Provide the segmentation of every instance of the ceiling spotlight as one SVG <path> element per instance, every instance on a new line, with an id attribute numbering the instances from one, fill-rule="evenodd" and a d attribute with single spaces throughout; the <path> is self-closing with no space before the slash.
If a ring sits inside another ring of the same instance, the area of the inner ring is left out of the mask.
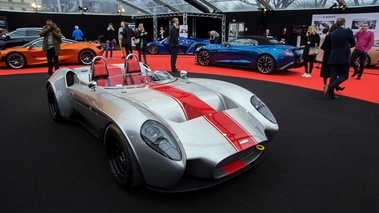
<path id="1" fill-rule="evenodd" d="M 34 2 L 31 4 L 32 8 L 36 9 L 40 9 L 42 6 L 38 4 L 37 4 Z"/>
<path id="2" fill-rule="evenodd" d="M 119 8 L 117 11 L 117 13 L 124 13 L 125 11 L 125 9 L 123 8 Z"/>
<path id="3" fill-rule="evenodd" d="M 80 6 L 78 7 L 79 11 L 84 11 L 85 13 L 88 9 L 88 7 L 86 6 L 82 7 Z"/>
<path id="4" fill-rule="evenodd" d="M 341 10 L 345 10 L 346 9 L 346 5 L 342 4 L 343 5 L 339 5 L 339 9 Z"/>
<path id="5" fill-rule="evenodd" d="M 258 12 L 261 13 L 266 13 L 267 11 L 267 9 L 265 8 L 258 8 Z"/>
<path id="6" fill-rule="evenodd" d="M 329 9 L 334 10 L 338 9 L 337 4 L 338 3 L 334 3 Z"/>

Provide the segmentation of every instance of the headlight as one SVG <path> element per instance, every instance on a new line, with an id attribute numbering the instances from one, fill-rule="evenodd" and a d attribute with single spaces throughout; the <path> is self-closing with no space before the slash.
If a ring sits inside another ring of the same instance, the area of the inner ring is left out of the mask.
<path id="1" fill-rule="evenodd" d="M 259 99 L 256 95 L 253 95 L 250 101 L 254 108 L 261 113 L 264 117 L 270 121 L 275 124 L 277 124 L 277 122 L 275 118 L 268 108 L 264 103 L 264 102 Z"/>
<path id="2" fill-rule="evenodd" d="M 142 125 L 140 134 L 142 138 L 146 143 L 147 145 L 160 154 L 168 158 L 173 160 L 180 161 L 182 157 L 181 151 L 175 139 L 166 127 L 161 124 L 157 122 L 152 120 L 148 120 Z"/>

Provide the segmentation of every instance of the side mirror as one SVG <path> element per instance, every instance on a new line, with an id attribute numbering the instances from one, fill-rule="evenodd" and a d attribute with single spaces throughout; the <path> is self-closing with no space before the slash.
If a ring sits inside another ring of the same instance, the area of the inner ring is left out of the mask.
<path id="1" fill-rule="evenodd" d="M 90 81 L 89 85 L 88 86 L 89 88 L 94 90 L 95 91 L 97 86 L 97 82 L 93 81 Z"/>
<path id="2" fill-rule="evenodd" d="M 35 46 L 31 45 L 27 47 L 27 50 L 30 50 L 34 48 L 34 47 Z"/>
<path id="3" fill-rule="evenodd" d="M 9 34 L 8 36 L 7 34 L 5 37 L 6 40 L 9 40 L 10 38 Z"/>
<path id="4" fill-rule="evenodd" d="M 230 46 L 229 42 L 224 42 L 224 46 L 227 47 L 229 47 Z"/>
<path id="5" fill-rule="evenodd" d="M 181 71 L 180 72 L 180 77 L 183 79 L 187 79 L 187 71 L 183 70 Z"/>

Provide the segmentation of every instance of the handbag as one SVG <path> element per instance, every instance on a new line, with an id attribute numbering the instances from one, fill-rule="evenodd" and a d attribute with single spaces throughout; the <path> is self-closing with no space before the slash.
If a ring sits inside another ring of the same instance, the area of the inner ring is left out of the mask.
<path id="1" fill-rule="evenodd" d="M 319 54 L 319 47 L 316 42 L 315 47 L 309 47 L 309 51 L 308 55 L 311 56 L 315 56 Z"/>
<path id="2" fill-rule="evenodd" d="M 134 41 L 135 46 L 136 45 L 140 43 L 140 38 L 135 38 Z"/>

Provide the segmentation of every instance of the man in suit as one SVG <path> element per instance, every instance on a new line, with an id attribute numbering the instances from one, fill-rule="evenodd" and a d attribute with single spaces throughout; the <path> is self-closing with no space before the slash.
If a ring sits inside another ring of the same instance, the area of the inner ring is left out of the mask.
<path id="1" fill-rule="evenodd" d="M 132 49 L 131 40 L 131 39 L 134 35 L 134 34 L 133 30 L 129 27 L 128 22 L 124 22 L 124 27 L 121 33 L 120 33 L 122 36 L 122 47 L 124 48 L 125 52 L 125 56 L 126 56 L 133 53 Z M 125 58 L 124 56 L 123 58 Z"/>
<path id="2" fill-rule="evenodd" d="M 170 27 L 169 32 L 169 37 L 170 41 L 169 42 L 171 49 L 171 60 L 170 58 L 171 64 L 171 71 L 174 72 L 178 72 L 177 68 L 176 67 L 176 63 L 178 51 L 179 35 L 179 22 L 178 18 L 173 18 L 172 23 L 173 21 L 173 25 Z"/>
<path id="3" fill-rule="evenodd" d="M 330 99 L 335 99 L 339 97 L 335 95 L 335 89 L 343 82 L 347 80 L 349 76 L 350 54 L 350 48 L 355 46 L 355 41 L 354 36 L 352 30 L 346 27 L 346 22 L 345 18 L 338 18 L 336 22 L 337 28 L 331 35 L 331 39 L 332 47 L 328 61 L 331 66 L 331 70 L 330 83 L 328 87 L 328 95 Z"/>

